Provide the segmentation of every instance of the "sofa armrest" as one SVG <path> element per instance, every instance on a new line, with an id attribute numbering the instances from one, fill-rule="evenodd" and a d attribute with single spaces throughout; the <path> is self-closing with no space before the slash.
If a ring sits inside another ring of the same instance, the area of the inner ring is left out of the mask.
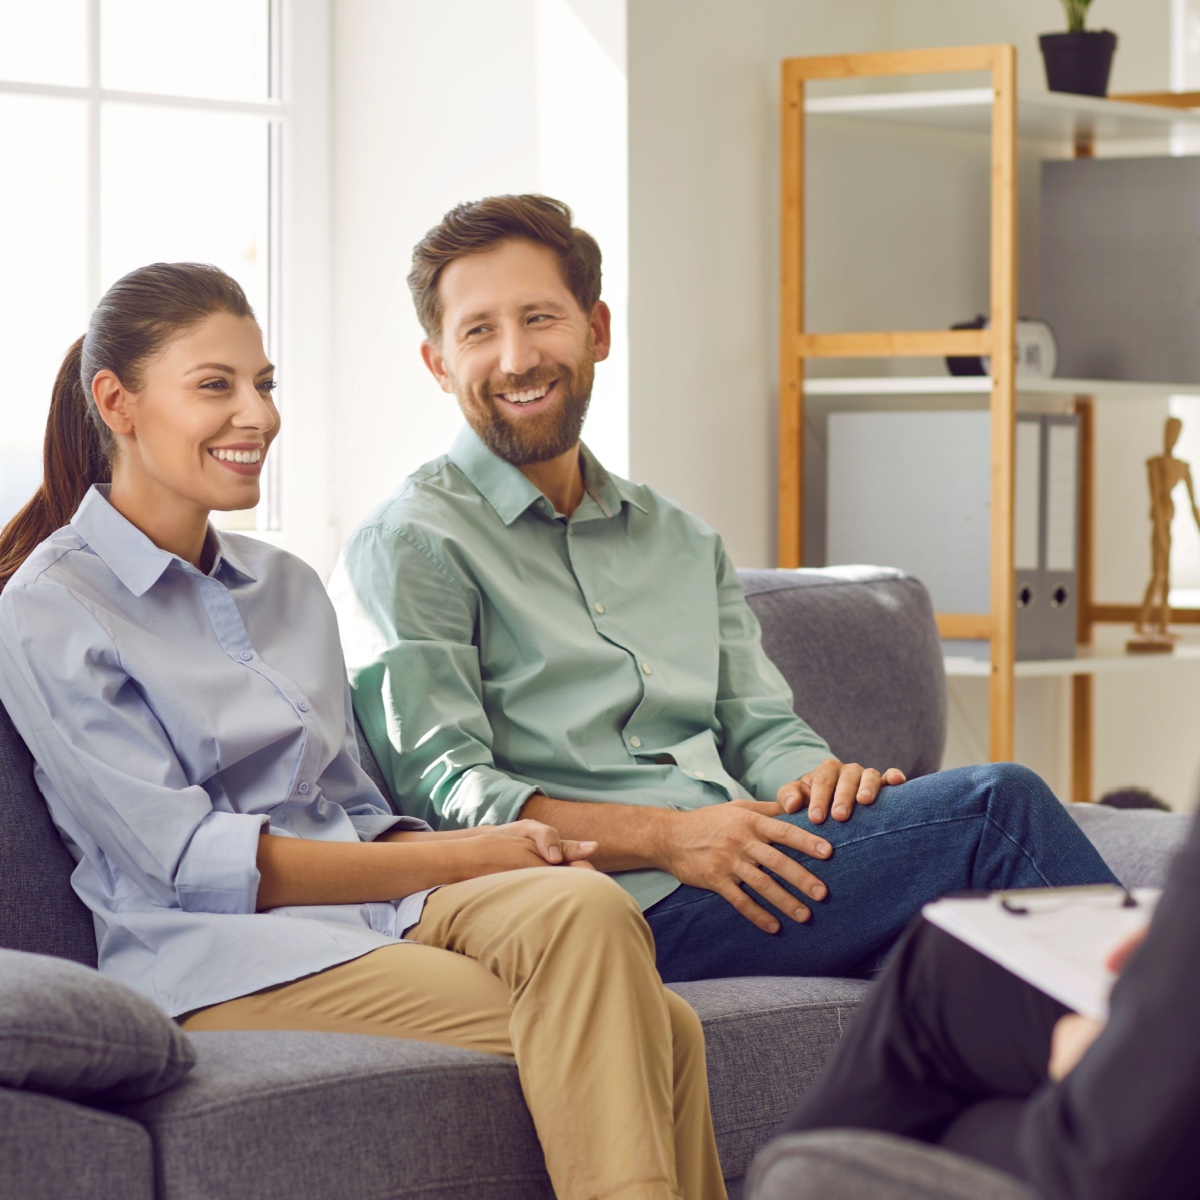
<path id="1" fill-rule="evenodd" d="M 830 1130 L 787 1135 L 770 1142 L 758 1155 L 747 1177 L 742 1200 L 1036 1200 L 1035 1194 L 1015 1179 L 953 1153 L 905 1138 L 857 1130 Z"/>

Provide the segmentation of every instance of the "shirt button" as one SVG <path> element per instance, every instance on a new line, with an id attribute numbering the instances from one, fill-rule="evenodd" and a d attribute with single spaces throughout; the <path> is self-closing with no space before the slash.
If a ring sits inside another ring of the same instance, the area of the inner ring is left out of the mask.
<path id="1" fill-rule="evenodd" d="M 546 506 L 546 501 L 543 499 L 538 499 L 536 502 L 536 506 L 540 509 L 544 510 Z"/>
<path id="2" fill-rule="evenodd" d="M 701 779 L 701 780 L 705 778 L 705 772 L 701 770 L 693 770 L 692 775 L 697 779 Z"/>
<path id="3" fill-rule="evenodd" d="M 635 749 L 640 748 L 642 744 L 641 740 L 636 736 L 629 738 L 630 746 Z"/>
<path id="4" fill-rule="evenodd" d="M 652 674 L 652 669 L 648 662 L 641 662 L 641 669 L 644 674 L 648 676 L 648 675 Z"/>
<path id="5" fill-rule="evenodd" d="M 242 651 L 239 656 L 240 660 L 244 662 L 248 662 L 252 660 L 254 654 L 250 651 Z"/>
<path id="6" fill-rule="evenodd" d="M 299 794 L 303 795 L 308 793 L 309 789 L 309 785 L 306 781 L 299 784 L 298 789 Z"/>
<path id="7" fill-rule="evenodd" d="M 306 702 L 302 701 L 297 706 L 300 712 L 306 712 L 309 710 L 309 706 Z"/>
<path id="8" fill-rule="evenodd" d="M 605 611 L 605 606 L 600 602 L 596 602 L 594 605 L 594 609 L 597 614 L 603 614 Z"/>
<path id="9" fill-rule="evenodd" d="M 568 524 L 567 529 L 567 534 L 573 537 L 574 531 L 574 527 Z"/>

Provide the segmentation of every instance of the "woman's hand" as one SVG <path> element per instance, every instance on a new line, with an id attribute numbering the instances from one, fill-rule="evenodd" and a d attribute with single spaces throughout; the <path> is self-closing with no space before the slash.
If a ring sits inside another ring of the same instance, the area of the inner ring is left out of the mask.
<path id="1" fill-rule="evenodd" d="M 562 865 L 594 869 L 585 859 L 598 848 L 595 842 L 578 842 L 562 839 L 553 827 L 531 820 L 522 820 L 508 825 L 475 827 L 470 837 L 459 837 L 446 845 L 447 855 L 456 861 L 452 876 L 456 881 L 493 873 L 550 865 Z"/>
<path id="2" fill-rule="evenodd" d="M 475 832 L 482 833 L 490 830 L 503 835 L 531 841 L 537 852 L 548 865 L 568 865 L 594 869 L 586 860 L 593 855 L 598 847 L 598 843 L 594 841 L 576 841 L 562 838 L 554 827 L 532 819 L 523 819 L 508 824 L 489 827 L 477 827 Z"/>

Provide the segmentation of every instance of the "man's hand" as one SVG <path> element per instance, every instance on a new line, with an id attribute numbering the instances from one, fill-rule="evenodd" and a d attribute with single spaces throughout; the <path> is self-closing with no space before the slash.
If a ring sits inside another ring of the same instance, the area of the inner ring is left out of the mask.
<path id="1" fill-rule="evenodd" d="M 1106 1023 L 1076 1014 L 1069 1014 L 1059 1019 L 1053 1031 L 1050 1060 L 1048 1069 L 1051 1080 L 1060 1081 L 1075 1067 L 1103 1030 Z M 1142 929 L 1122 940 L 1107 957 L 1106 965 L 1109 970 L 1119 974 L 1145 939 L 1148 929 Z"/>
<path id="2" fill-rule="evenodd" d="M 906 782 L 906 776 L 897 768 L 890 768 L 883 773 L 857 764 L 845 764 L 831 757 L 800 779 L 780 788 L 776 799 L 786 813 L 796 813 L 807 804 L 809 820 L 815 824 L 823 823 L 832 808 L 832 815 L 836 821 L 847 821 L 852 814 L 855 804 L 872 804 L 884 785 L 895 786 Z"/>
<path id="3" fill-rule="evenodd" d="M 828 858 L 833 848 L 817 835 L 772 817 L 781 810 L 776 803 L 737 800 L 676 814 L 668 845 L 662 846 L 662 866 L 683 883 L 718 893 L 754 924 L 768 933 L 779 932 L 779 922 L 745 893 L 740 885 L 746 884 L 776 908 L 799 922 L 808 921 L 811 911 L 766 872 L 772 872 L 815 901 L 824 899 L 828 891 L 822 882 L 775 846 L 785 846 L 815 858 Z"/>

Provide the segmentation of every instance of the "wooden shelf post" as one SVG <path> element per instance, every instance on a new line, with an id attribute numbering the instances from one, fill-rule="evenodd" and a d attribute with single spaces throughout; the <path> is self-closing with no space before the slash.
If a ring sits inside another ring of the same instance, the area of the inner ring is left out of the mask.
<path id="1" fill-rule="evenodd" d="M 782 65 L 781 176 L 781 251 L 778 563 L 785 568 L 803 565 L 804 373 L 808 358 L 970 355 L 990 355 L 992 366 L 991 409 L 991 579 L 989 614 L 939 614 L 942 631 L 985 631 L 990 638 L 989 752 L 993 762 L 1013 757 L 1015 620 L 1013 523 L 1015 428 L 1016 213 L 1016 50 L 1006 45 L 786 59 Z M 991 133 L 991 318 L 987 331 L 898 331 L 809 333 L 804 326 L 805 100 L 807 81 L 982 71 L 991 73 L 993 99 Z"/>

